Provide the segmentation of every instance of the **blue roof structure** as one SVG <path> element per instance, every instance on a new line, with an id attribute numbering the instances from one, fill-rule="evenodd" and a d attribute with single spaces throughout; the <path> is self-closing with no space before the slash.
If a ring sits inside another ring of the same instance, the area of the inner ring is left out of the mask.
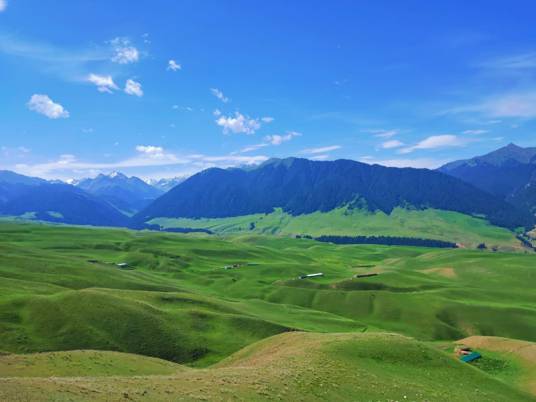
<path id="1" fill-rule="evenodd" d="M 476 352 L 473 352 L 467 355 L 464 355 L 460 357 L 460 360 L 467 363 L 478 359 L 482 357 L 480 353 Z"/>

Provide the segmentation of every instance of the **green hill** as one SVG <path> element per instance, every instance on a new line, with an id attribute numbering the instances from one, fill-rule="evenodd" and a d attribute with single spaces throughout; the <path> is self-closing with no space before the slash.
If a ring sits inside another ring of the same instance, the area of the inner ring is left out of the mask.
<path id="1" fill-rule="evenodd" d="M 269 214 L 258 214 L 225 218 L 201 218 L 197 219 L 179 218 L 156 218 L 148 222 L 167 228 L 184 228 L 207 229 L 218 234 L 251 233 L 262 234 L 309 235 L 313 236 L 330 235 L 356 236 L 360 235 L 373 236 L 393 236 L 425 238 L 455 242 L 465 247 L 474 248 L 482 242 L 491 247 L 495 246 L 504 250 L 518 250 L 522 247 L 512 231 L 489 224 L 486 220 L 455 212 L 430 209 L 420 210 L 413 210 L 402 208 L 396 208 L 389 214 L 380 211 L 370 212 L 365 210 L 343 207 L 331 211 L 293 216 L 278 209 Z"/>
<path id="2" fill-rule="evenodd" d="M 210 369 L 198 370 L 178 370 L 175 374 L 132 378 L 126 377 L 31 378 L 19 378 L 1 379 L 0 396 L 2 400 L 21 400 L 25 398 L 35 401 L 67 399 L 77 401 L 121 400 L 126 399 L 154 401 L 183 400 L 211 400 L 228 399 L 248 401 L 278 400 L 307 401 L 387 400 L 480 401 L 527 401 L 534 400 L 531 396 L 504 383 L 421 342 L 395 334 L 382 333 L 372 334 L 311 334 L 295 332 L 272 337 L 247 347 Z"/>
<path id="3" fill-rule="evenodd" d="M 400 366 L 392 366 L 380 352 L 367 360 L 371 367 L 361 368 L 362 356 L 351 353 L 355 346 L 340 355 L 355 356 L 355 361 L 343 363 L 331 348 L 317 354 L 335 359 L 343 384 L 326 372 L 315 377 L 307 368 L 317 363 L 289 356 L 285 363 L 298 365 L 299 375 L 289 377 L 287 388 L 267 388 L 266 393 L 256 393 L 273 369 L 264 366 L 254 377 L 232 372 L 247 350 L 254 351 L 263 339 L 292 339 L 296 331 L 311 332 L 312 339 L 370 339 L 390 339 L 376 346 L 389 352 L 392 335 L 379 335 L 383 332 L 395 332 L 414 338 L 394 337 L 409 347 L 427 351 L 426 342 L 450 342 L 476 334 L 536 342 L 535 254 L 461 249 L 439 249 L 370 245 L 334 245 L 305 239 L 249 234 L 221 237 L 198 234 L 177 234 L 1 222 L 0 227 L 0 339 L 0 350 L 8 353 L 65 352 L 31 363 L 33 357 L 2 357 L 19 363 L 3 366 L 1 376 L 20 376 L 23 365 L 28 365 L 30 373 L 56 373 L 67 376 L 90 375 L 85 380 L 1 379 L 0 390 L 8 395 L 52 395 L 75 395 L 81 399 L 104 398 L 117 392 L 140 396 L 145 391 L 156 391 L 154 400 L 166 400 L 166 391 L 191 390 L 190 398 L 204 394 L 207 389 L 237 391 L 241 399 L 266 399 L 270 395 L 284 395 L 294 389 L 313 400 L 324 395 L 321 387 L 306 393 L 305 383 L 339 384 L 327 394 L 334 401 L 347 393 L 346 382 L 362 392 L 372 381 L 378 390 L 383 382 L 413 385 L 406 391 L 445 398 L 459 374 L 444 374 L 450 384 L 438 385 L 436 395 L 425 371 L 411 371 L 412 360 L 397 356 Z M 136 361 L 119 355 L 115 365 L 110 356 L 76 355 L 80 349 L 121 352 L 153 357 L 194 367 L 211 367 L 217 363 L 218 371 L 173 374 L 173 381 L 162 377 L 133 381 L 127 378 L 107 383 L 92 377 L 106 373 L 117 375 L 170 375 L 167 366 L 147 364 L 147 370 L 135 374 Z M 465 400 L 474 400 L 477 388 L 484 399 L 495 386 L 499 395 L 512 389 L 480 376 L 482 372 L 467 366 L 477 374 Z M 344 377 L 357 370 L 373 373 L 377 377 Z M 313 279 L 297 279 L 303 274 L 321 272 L 325 276 Z M 385 397 L 399 398 L 396 386 Z M 356 279 L 355 274 L 377 274 Z M 53 366 L 65 356 L 65 365 Z M 370 399 L 381 395 L 371 391 Z M 295 343 L 309 345 L 305 339 Z M 464 400 L 460 392 L 455 400 Z M 274 374 L 279 381 L 283 374 Z"/>
<path id="4" fill-rule="evenodd" d="M 532 254 L 503 253 L 458 249 L 451 250 L 367 245 L 339 246 L 307 240 L 250 235 L 226 238 L 107 229 L 87 229 L 28 224 L 5 224 L 0 224 L 0 235 L 6 240 L 0 244 L 0 330 L 0 350 L 20 353 L 88 348 L 145 354 L 182 363 L 209 364 L 259 339 L 292 329 L 327 332 L 358 331 L 368 328 L 395 331 L 426 340 L 457 339 L 472 335 L 493 335 L 535 341 L 536 325 L 533 264 L 536 257 Z M 313 280 L 298 280 L 299 275 L 321 271 L 326 276 Z M 361 279 L 352 278 L 356 273 L 376 272 L 377 276 Z M 128 269 L 119 269 L 115 263 L 128 262 Z M 234 264 L 239 266 L 234 269 L 223 268 Z M 229 337 L 228 332 L 241 335 Z"/>
<path id="5" fill-rule="evenodd" d="M 40 353 L 20 355 L 16 354 L 0 355 L 0 377 L 85 377 L 131 376 L 148 375 L 168 375 L 187 370 L 188 368 L 171 362 L 139 355 L 105 351 L 82 350 L 75 351 Z"/>

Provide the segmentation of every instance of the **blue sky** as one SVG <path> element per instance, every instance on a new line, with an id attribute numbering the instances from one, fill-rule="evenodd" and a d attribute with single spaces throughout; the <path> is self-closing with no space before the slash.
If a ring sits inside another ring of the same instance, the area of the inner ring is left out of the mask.
<path id="1" fill-rule="evenodd" d="M 345 158 L 393 166 L 436 167 L 445 162 L 484 153 L 512 142 L 525 146 L 536 146 L 536 48 L 535 3 L 528 1 L 425 2 L 289 1 L 150 1 L 100 0 L 74 1 L 0 0 L 0 168 L 48 178 L 78 178 L 116 170 L 146 178 L 168 177 L 189 174 L 211 166 L 234 166 L 261 162 L 270 157 L 300 156 L 319 160 Z"/>

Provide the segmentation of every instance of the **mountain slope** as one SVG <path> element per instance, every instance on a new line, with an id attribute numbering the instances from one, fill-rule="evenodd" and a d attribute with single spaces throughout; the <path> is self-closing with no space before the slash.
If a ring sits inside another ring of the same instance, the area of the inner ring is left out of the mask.
<path id="1" fill-rule="evenodd" d="M 531 181 L 520 188 L 507 197 L 507 201 L 519 207 L 520 208 L 524 208 L 531 211 L 532 213 L 536 214 L 536 173 L 535 177 L 531 179 Z"/>
<path id="2" fill-rule="evenodd" d="M 26 186 L 0 207 L 0 212 L 5 215 L 13 215 L 18 216 L 27 214 L 33 218 L 48 221 L 74 224 L 104 226 L 127 226 L 128 218 L 106 202 L 99 199 L 78 188 L 64 184 L 42 184 L 35 186 Z"/>
<path id="3" fill-rule="evenodd" d="M 18 174 L 14 172 L 5 170 L 0 170 L 0 182 L 3 183 L 12 184 L 35 185 L 46 183 L 46 180 L 34 177 L 30 177 Z"/>
<path id="4" fill-rule="evenodd" d="M 216 168 L 206 170 L 193 176 L 158 199 L 134 217 L 137 222 L 145 222 L 156 217 L 217 218 L 272 212 L 277 207 L 294 216 L 320 211 L 326 212 L 345 205 L 390 213 L 395 207 L 404 206 L 449 210 L 469 214 L 485 215 L 491 223 L 510 228 L 521 226 L 532 227 L 535 218 L 528 213 L 518 210 L 509 204 L 453 177 L 425 169 L 399 168 L 390 168 L 377 165 L 369 165 L 349 160 L 321 162 L 292 158 L 281 160 L 272 160 L 252 170 L 234 169 L 225 170 Z"/>
<path id="5" fill-rule="evenodd" d="M 107 175 L 101 174 L 94 178 L 85 179 L 76 184 L 78 187 L 108 202 L 120 211 L 127 213 L 134 213 L 144 208 L 163 193 L 163 191 L 152 186 L 137 177 L 129 177 L 117 172 Z"/>
<path id="6" fill-rule="evenodd" d="M 47 183 L 42 179 L 22 175 L 6 170 L 0 171 L 0 208 L 10 200 L 18 196 L 28 189 L 28 187 Z"/>
<path id="7" fill-rule="evenodd" d="M 531 396 L 421 342 L 395 334 L 385 333 L 350 334 L 322 334 L 296 332 L 274 336 L 247 347 L 238 352 L 223 363 L 204 370 L 183 369 L 166 376 L 140 376 L 133 379 L 129 376 L 103 377 L 92 377 L 88 369 L 86 376 L 49 378 L 3 378 L 0 396 L 3 400 L 18 400 L 21 395 L 33 401 L 62 400 L 67 396 L 71 401 L 150 400 L 155 401 L 190 400 L 284 401 L 377 401 L 381 400 L 436 401 L 535 401 Z"/>
<path id="8" fill-rule="evenodd" d="M 479 164 L 483 164 L 500 167 L 515 162 L 519 164 L 527 164 L 532 162 L 534 157 L 536 157 L 536 147 L 528 148 L 524 148 L 511 143 L 485 155 L 475 157 L 470 159 L 457 161 L 445 164 L 445 165 L 438 169 L 444 171 L 449 171 L 463 165 L 475 166 Z"/>
<path id="9" fill-rule="evenodd" d="M 485 155 L 466 160 L 456 161 L 442 166 L 437 170 L 458 178 L 501 198 L 506 199 L 512 198 L 515 193 L 522 192 L 522 190 L 536 175 L 536 148 L 523 148 L 514 144 L 510 144 L 504 147 Z M 522 201 L 516 202 L 515 197 L 511 200 L 520 206 L 524 205 Z"/>
<path id="10" fill-rule="evenodd" d="M 413 210 L 397 207 L 388 215 L 380 211 L 371 212 L 341 207 L 328 212 L 317 212 L 295 216 L 287 214 L 278 209 L 269 214 L 258 214 L 224 218 L 157 218 L 148 222 L 166 229 L 180 228 L 185 229 L 205 229 L 217 234 L 235 234 L 239 233 L 281 235 L 289 236 L 298 235 L 306 235 L 318 237 L 326 234 L 344 236 L 395 236 L 411 238 L 423 238 L 440 240 L 457 243 L 460 247 L 475 248 L 483 242 L 489 248 L 512 251 L 520 249 L 520 244 L 514 233 L 505 228 L 491 225 L 485 220 L 456 212 L 430 209 L 422 210 Z"/>
<path id="11" fill-rule="evenodd" d="M 186 180 L 186 177 L 176 177 L 174 178 L 164 178 L 156 180 L 154 179 L 148 181 L 148 184 L 164 192 L 167 192 L 179 184 Z"/>

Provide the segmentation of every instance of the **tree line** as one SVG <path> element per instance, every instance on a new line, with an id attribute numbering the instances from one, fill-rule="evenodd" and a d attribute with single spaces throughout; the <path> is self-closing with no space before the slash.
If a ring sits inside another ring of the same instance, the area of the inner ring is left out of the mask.
<path id="1" fill-rule="evenodd" d="M 440 240 L 420 238 L 406 237 L 382 236 L 345 236 L 323 235 L 313 239 L 322 242 L 327 242 L 337 244 L 377 244 L 382 245 L 405 246 L 429 247 L 442 248 L 457 248 L 456 243 Z M 310 236 L 301 236 L 304 238 L 313 238 Z"/>

